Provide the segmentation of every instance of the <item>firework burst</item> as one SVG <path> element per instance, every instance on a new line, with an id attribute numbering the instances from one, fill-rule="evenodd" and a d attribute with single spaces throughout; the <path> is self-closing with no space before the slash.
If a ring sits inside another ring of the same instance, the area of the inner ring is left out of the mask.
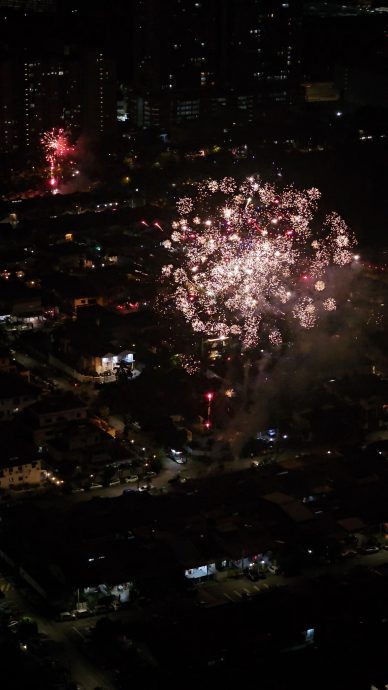
<path id="1" fill-rule="evenodd" d="M 163 267 L 162 274 L 169 283 L 169 296 L 194 331 L 209 337 L 231 337 L 239 341 L 244 349 L 252 348 L 262 341 L 276 348 L 282 344 L 285 320 L 292 321 L 304 329 L 314 328 L 322 312 L 335 310 L 336 302 L 331 292 L 335 272 L 353 261 L 355 240 L 342 219 L 335 213 L 330 214 L 319 227 L 314 221 L 320 194 L 316 188 L 300 191 L 291 186 L 280 191 L 256 176 L 247 179 L 239 186 L 233 178 L 203 181 L 197 186 L 197 194 L 177 201 L 179 218 L 172 223 L 173 232 L 164 245 L 171 255 L 171 262 Z"/>
<path id="2" fill-rule="evenodd" d="M 69 159 L 69 158 L 73 152 L 73 147 L 70 145 L 68 137 L 64 129 L 60 128 L 61 129 L 53 129 L 44 133 L 41 139 L 41 143 L 45 152 L 45 158 L 48 164 L 49 184 L 53 192 L 57 192 L 62 174 L 62 165 L 65 159 Z"/>

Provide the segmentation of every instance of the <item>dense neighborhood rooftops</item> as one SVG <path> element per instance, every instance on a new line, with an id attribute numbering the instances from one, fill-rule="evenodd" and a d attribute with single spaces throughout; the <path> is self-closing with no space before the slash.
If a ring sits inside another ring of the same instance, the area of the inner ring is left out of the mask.
<path id="1" fill-rule="evenodd" d="M 56 393 L 40 400 L 30 406 L 29 411 L 38 415 L 43 415 L 78 409 L 86 409 L 86 404 L 78 397 L 70 393 Z"/>
<path id="2" fill-rule="evenodd" d="M 93 284 L 90 280 L 80 278 L 73 276 L 70 277 L 64 274 L 57 273 L 59 274 L 52 275 L 48 278 L 46 278 L 45 283 L 46 288 L 50 288 L 64 298 L 76 298 L 86 296 L 97 296 L 98 292 Z"/>
<path id="3" fill-rule="evenodd" d="M 129 349 L 124 342 L 120 342 L 112 341 L 112 331 L 103 327 L 97 320 L 92 322 L 84 321 L 79 321 L 69 324 L 58 333 L 58 346 L 65 351 L 77 350 L 81 355 L 92 355 L 102 357 L 109 354 L 119 354 L 121 351 Z"/>
<path id="4" fill-rule="evenodd" d="M 151 567 L 152 553 L 167 562 L 166 571 L 196 567 L 225 559 L 238 560 L 243 557 L 279 548 L 279 544 L 309 543 L 313 539 L 343 539 L 351 532 L 383 522 L 387 517 L 386 494 L 388 481 L 382 468 L 379 481 L 365 485 L 354 480 L 351 465 L 347 471 L 348 483 L 335 487 L 327 495 L 313 498 L 306 505 L 301 497 L 289 492 L 288 475 L 278 474 L 274 466 L 261 475 L 253 470 L 199 480 L 189 480 L 175 492 L 158 496 L 134 491 L 114 499 L 97 498 L 65 506 L 48 520 L 45 509 L 34 507 L 32 520 L 23 517 L 26 508 L 20 507 L 20 514 L 10 521 L 7 548 L 22 553 L 24 540 L 34 544 L 34 552 L 42 562 L 50 556 L 51 562 L 58 562 L 68 581 L 97 584 L 103 576 L 113 582 L 123 577 L 147 577 L 147 567 Z M 74 558 L 63 556 L 64 544 L 70 544 Z M 326 462 L 326 470 L 333 469 L 333 463 Z M 217 507 L 213 506 L 215 491 L 218 498 Z M 34 522 L 40 526 L 38 531 L 34 526 Z"/>

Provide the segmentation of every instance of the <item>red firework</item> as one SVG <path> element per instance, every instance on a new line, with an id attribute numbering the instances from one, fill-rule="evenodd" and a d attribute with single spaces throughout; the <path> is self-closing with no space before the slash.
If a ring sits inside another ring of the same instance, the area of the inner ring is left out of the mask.
<path id="1" fill-rule="evenodd" d="M 49 167 L 49 184 L 53 192 L 57 191 L 61 175 L 61 165 L 64 160 L 69 157 L 73 151 L 73 147 L 69 143 L 68 137 L 64 129 L 60 128 L 59 129 L 53 128 L 53 129 L 44 133 L 41 139 L 41 142 L 45 151 L 45 157 Z"/>

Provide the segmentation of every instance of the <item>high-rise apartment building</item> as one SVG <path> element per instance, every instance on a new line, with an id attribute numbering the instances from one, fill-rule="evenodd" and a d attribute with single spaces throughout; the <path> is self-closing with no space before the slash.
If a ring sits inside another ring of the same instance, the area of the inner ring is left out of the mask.
<path id="1" fill-rule="evenodd" d="M 79 56 L 73 56 L 66 51 L 62 55 L 43 57 L 25 57 L 23 62 L 15 57 L 0 62 L 0 153 L 10 153 L 20 149 L 35 149 L 43 132 L 54 127 L 61 127 L 71 130 L 76 137 L 82 132 L 93 140 L 101 141 L 114 135 L 116 120 L 116 82 L 114 61 L 106 58 L 103 53 L 89 53 Z"/>
<path id="2" fill-rule="evenodd" d="M 52 12 L 56 11 L 57 7 L 56 0 L 0 0 L 0 7 L 8 8 L 15 10 L 20 10 L 26 12 Z"/>
<path id="3" fill-rule="evenodd" d="M 27 149 L 34 146 L 39 139 L 42 131 L 54 127 L 61 127 L 65 125 L 65 111 L 67 103 L 69 69 L 63 58 L 51 58 L 47 59 L 31 58 L 24 61 L 23 78 L 24 111 L 21 123 L 23 128 L 22 141 Z"/>
<path id="4" fill-rule="evenodd" d="M 3 60 L 0 64 L 0 152 L 5 153 L 11 153 L 15 151 L 19 148 L 21 143 L 22 131 L 19 118 L 23 112 L 23 91 L 19 86 L 22 82 L 22 70 L 21 65 L 16 65 L 12 60 Z"/>
<path id="5" fill-rule="evenodd" d="M 117 120 L 117 93 L 115 63 L 101 52 L 86 54 L 81 61 L 82 75 L 80 80 L 81 94 L 81 129 L 94 139 L 111 138 L 115 131 Z"/>
<path id="6" fill-rule="evenodd" d="M 137 0 L 134 4 L 133 16 L 134 76 L 133 80 L 135 96 L 133 116 L 138 125 L 146 127 L 161 127 L 190 120 L 227 117 L 241 121 L 253 120 L 259 108 L 290 103 L 294 97 L 298 64 L 298 32 L 301 8 L 298 0 L 283 2 L 279 0 L 166 0 L 162 3 L 156 0 Z"/>
<path id="7" fill-rule="evenodd" d="M 280 0 L 242 0 L 242 2 L 231 2 L 231 12 L 229 36 L 230 42 L 228 72 L 231 87 L 244 89 L 253 94 L 259 104 L 286 103 L 293 100 L 295 92 L 295 80 L 298 73 L 299 56 L 298 51 L 298 36 L 300 20 L 300 8 L 295 0 L 284 1 Z"/>

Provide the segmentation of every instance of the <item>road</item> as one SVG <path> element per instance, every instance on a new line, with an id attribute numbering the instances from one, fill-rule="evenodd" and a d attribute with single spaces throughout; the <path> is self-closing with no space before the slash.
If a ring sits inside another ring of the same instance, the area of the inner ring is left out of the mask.
<path id="1" fill-rule="evenodd" d="M 225 463 L 221 471 L 217 466 L 209 466 L 190 458 L 187 463 L 181 465 L 175 462 L 166 456 L 163 461 L 164 468 L 157 477 L 152 478 L 151 485 L 155 492 L 160 491 L 168 491 L 172 490 L 170 481 L 180 474 L 183 479 L 201 479 L 219 474 L 238 472 L 251 467 L 251 458 Z M 47 502 L 52 503 L 62 499 L 68 503 L 77 503 L 87 501 L 95 497 L 108 498 L 114 498 L 122 495 L 124 490 L 127 492 L 134 491 L 138 491 L 138 482 L 134 482 L 126 484 L 116 483 L 108 487 L 99 487 L 93 488 L 87 491 L 82 491 L 71 494 L 61 494 L 59 489 L 55 493 L 39 497 L 39 502 L 43 503 Z M 140 478 L 139 485 L 145 484 L 145 480 Z M 138 470 L 134 470 L 135 475 Z"/>
<path id="2" fill-rule="evenodd" d="M 15 361 L 22 365 L 25 369 L 30 370 L 33 374 L 37 369 L 39 372 L 39 378 L 42 382 L 44 384 L 50 387 L 54 385 L 56 387 L 68 392 L 77 393 L 77 389 L 76 382 L 68 379 L 62 373 L 50 366 L 43 360 L 40 361 L 32 356 L 17 350 L 13 350 L 13 354 Z"/>
<path id="3" fill-rule="evenodd" d="M 81 684 L 85 690 L 94 690 L 97 686 L 107 690 L 115 690 L 115 685 L 109 673 L 97 667 L 89 661 L 79 648 L 83 640 L 73 628 L 74 623 L 58 623 L 42 615 L 19 590 L 15 585 L 4 573 L 0 573 L 0 588 L 5 594 L 5 599 L 1 600 L 1 606 L 9 606 L 19 611 L 22 616 L 28 616 L 37 622 L 39 631 L 44 633 L 52 640 L 59 645 L 55 655 L 61 665 L 69 670 L 73 681 Z M 79 636 L 78 644 L 76 641 Z"/>
<path id="4" fill-rule="evenodd" d="M 363 566 L 371 568 L 375 568 L 388 562 L 388 551 L 382 550 L 377 553 L 366 555 L 358 555 L 353 558 L 345 559 L 332 564 L 325 564 L 309 569 L 294 577 L 285 577 L 281 575 L 270 575 L 264 580 L 252 582 L 245 577 L 234 579 L 227 579 L 219 582 L 213 581 L 204 582 L 198 585 L 199 598 L 207 607 L 218 606 L 230 602 L 239 602 L 246 596 L 256 596 L 276 588 L 285 587 L 289 589 L 304 588 L 309 581 L 314 581 L 317 577 L 328 576 L 345 576 L 356 566 Z"/>
<path id="5" fill-rule="evenodd" d="M 98 395 L 98 391 L 94 388 L 94 384 L 87 383 L 80 385 L 68 378 L 61 372 L 34 357 L 19 350 L 14 350 L 13 354 L 17 362 L 31 371 L 38 370 L 40 381 L 48 387 L 55 385 L 57 389 L 78 395 L 90 405 Z M 252 457 L 237 460 L 224 461 L 221 465 L 213 462 L 209 464 L 191 458 L 188 464 L 183 466 L 178 465 L 165 457 L 165 463 L 166 470 L 156 479 L 152 482 L 155 488 L 161 488 L 168 487 L 168 482 L 177 472 L 183 468 L 188 471 L 192 478 L 203 478 L 221 473 L 231 473 L 252 467 Z M 155 452 L 154 443 L 143 431 L 131 431 L 131 437 L 137 446 L 146 447 L 148 455 Z M 291 448 L 278 448 L 271 458 L 264 458 L 269 463 L 276 461 L 294 459 L 297 451 Z M 108 421 L 111 434 L 115 437 L 120 437 L 124 429 L 124 423 L 118 415 L 110 415 Z M 103 489 L 93 490 L 93 496 L 115 497 L 123 493 L 120 485 Z M 310 451 L 326 454 L 326 448 L 315 448 Z M 79 493 L 77 500 L 85 500 L 87 496 L 83 499 Z M 263 458 L 256 458 L 262 463 Z"/>
<path id="6" fill-rule="evenodd" d="M 120 496 L 125 492 L 138 492 L 138 483 L 143 486 L 146 482 L 146 480 L 139 479 L 139 482 L 124 484 L 119 483 L 106 487 L 91 489 L 89 491 L 79 492 L 70 495 L 62 496 L 67 502 L 76 503 L 87 501 L 95 497 L 108 498 L 114 498 Z M 182 466 L 166 458 L 165 467 L 160 474 L 151 480 L 151 485 L 154 490 L 169 490 L 170 486 L 169 481 L 182 471 Z"/>
<path id="7" fill-rule="evenodd" d="M 179 615 L 184 610 L 190 611 L 197 606 L 211 607 L 240 602 L 243 598 L 259 596 L 268 591 L 284 586 L 289 590 L 305 589 L 308 584 L 323 576 L 346 577 L 355 566 L 362 566 L 373 568 L 388 563 L 388 551 L 382 550 L 376 554 L 361 555 L 332 564 L 321 565 L 304 572 L 299 576 L 287 578 L 281 575 L 270 575 L 264 580 L 253 582 L 244 577 L 224 580 L 220 582 L 212 581 L 205 582 L 198 585 L 198 599 L 186 598 L 182 599 L 177 596 L 169 601 L 158 600 L 139 605 L 135 602 L 130 608 L 109 614 L 111 618 L 135 622 L 139 621 L 146 622 L 162 617 L 171 620 L 175 614 Z M 85 690 L 94 690 L 97 686 L 109 690 L 115 690 L 114 680 L 108 672 L 95 666 L 83 653 L 83 648 L 91 627 L 104 615 L 64 622 L 55 622 L 38 611 L 7 575 L 0 573 L 0 589 L 6 595 L 0 606 L 10 606 L 20 611 L 22 615 L 28 615 L 37 622 L 39 630 L 58 643 L 58 652 L 56 657 L 61 664 L 69 670 L 74 681 L 82 684 Z"/>

